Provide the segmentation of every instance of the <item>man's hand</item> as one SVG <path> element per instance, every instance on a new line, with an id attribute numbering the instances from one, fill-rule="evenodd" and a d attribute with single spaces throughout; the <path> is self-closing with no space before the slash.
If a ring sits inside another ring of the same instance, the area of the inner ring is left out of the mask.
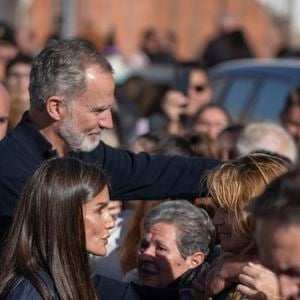
<path id="1" fill-rule="evenodd" d="M 250 262 L 243 268 L 241 275 L 240 273 L 239 278 L 240 283 L 237 287 L 238 291 L 252 299 L 265 299 L 270 300 L 279 299 L 279 288 L 278 281 L 274 273 L 268 269 L 259 264 L 255 264 Z"/>
<path id="2" fill-rule="evenodd" d="M 242 271 L 244 267 L 248 264 L 249 260 L 249 256 L 239 257 L 234 256 L 230 255 L 225 255 L 227 256 L 222 256 L 215 261 L 208 270 L 203 273 L 199 274 L 193 283 L 193 287 L 198 291 L 204 293 L 204 299 L 208 299 L 218 294 L 225 289 L 233 284 L 238 282 L 238 276 Z"/>

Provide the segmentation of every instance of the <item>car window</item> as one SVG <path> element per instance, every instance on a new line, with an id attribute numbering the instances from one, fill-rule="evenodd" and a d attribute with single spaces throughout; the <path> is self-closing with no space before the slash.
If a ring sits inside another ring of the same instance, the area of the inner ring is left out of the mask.
<path id="1" fill-rule="evenodd" d="M 279 114 L 284 104 L 285 99 L 291 87 L 290 83 L 286 81 L 282 81 L 270 79 L 266 80 L 261 87 L 261 88 L 257 94 L 254 105 L 250 107 L 250 108 L 247 114 L 250 119 L 261 121 L 265 120 L 269 120 L 278 121 Z"/>
<path id="2" fill-rule="evenodd" d="M 213 102 L 217 102 L 220 103 L 219 99 L 220 100 L 221 100 L 224 93 L 226 87 L 228 83 L 227 82 L 228 80 L 224 78 L 220 78 L 222 79 L 213 80 L 211 83 L 212 88 L 213 92 L 213 99 L 212 97 Z"/>
<path id="3" fill-rule="evenodd" d="M 236 79 L 230 79 L 230 82 L 226 91 L 223 95 L 223 99 L 220 99 L 220 103 L 226 108 L 234 119 L 238 119 L 242 114 L 248 104 L 248 102 L 256 88 L 257 82 L 255 78 L 240 78 Z"/>

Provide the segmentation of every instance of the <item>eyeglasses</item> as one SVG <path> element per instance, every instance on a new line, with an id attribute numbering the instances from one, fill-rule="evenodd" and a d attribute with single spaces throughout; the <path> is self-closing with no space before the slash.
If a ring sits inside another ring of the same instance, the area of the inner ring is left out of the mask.
<path id="1" fill-rule="evenodd" d="M 199 92 L 203 92 L 207 87 L 207 85 L 194 85 L 190 86 L 190 88 L 195 90 L 195 91 L 199 93 Z"/>

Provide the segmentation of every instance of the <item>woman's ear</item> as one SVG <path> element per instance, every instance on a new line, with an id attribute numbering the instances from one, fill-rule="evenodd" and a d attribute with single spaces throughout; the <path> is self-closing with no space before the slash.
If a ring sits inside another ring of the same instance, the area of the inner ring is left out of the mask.
<path id="1" fill-rule="evenodd" d="M 52 96 L 46 100 L 46 109 L 48 113 L 51 118 L 57 121 L 59 121 L 64 114 L 65 116 L 66 110 L 66 106 L 59 96 Z"/>
<path id="2" fill-rule="evenodd" d="M 189 268 L 194 268 L 200 265 L 204 262 L 205 256 L 203 252 L 197 252 L 187 257 L 187 262 L 189 266 Z"/>

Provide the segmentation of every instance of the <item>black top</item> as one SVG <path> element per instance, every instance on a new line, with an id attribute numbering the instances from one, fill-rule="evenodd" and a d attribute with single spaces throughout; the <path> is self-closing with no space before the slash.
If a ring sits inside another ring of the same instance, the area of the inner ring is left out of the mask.
<path id="1" fill-rule="evenodd" d="M 205 170 L 209 169 L 217 165 L 219 162 L 211 159 L 197 158 L 186 158 L 174 156 L 150 155 L 146 153 L 134 154 L 133 152 L 115 149 L 101 142 L 99 146 L 94 150 L 90 152 L 70 152 L 68 155 L 96 165 L 103 168 L 109 176 L 111 181 L 110 195 L 111 199 L 125 200 L 148 199 L 185 198 L 193 198 L 199 196 L 200 184 L 200 179 Z M 0 216 L 12 216 L 18 200 L 23 186 L 26 180 L 43 161 L 55 156 L 57 156 L 57 152 L 53 149 L 51 144 L 44 138 L 28 119 L 28 115 L 26 112 L 22 120 L 0 143 Z"/>
<path id="2" fill-rule="evenodd" d="M 154 300 L 179 300 L 179 289 L 163 289 L 139 286 L 134 284 L 121 282 L 112 279 L 97 275 L 93 275 L 92 279 L 96 290 L 97 297 L 101 300 Z M 12 288 L 9 293 L 4 299 L 7 300 L 40 300 L 43 299 L 32 284 L 31 281 L 23 277 L 21 277 L 17 285 Z M 59 300 L 59 298 L 52 278 L 44 272 L 39 274 L 41 278 L 50 290 L 53 295 L 52 300 Z"/>

